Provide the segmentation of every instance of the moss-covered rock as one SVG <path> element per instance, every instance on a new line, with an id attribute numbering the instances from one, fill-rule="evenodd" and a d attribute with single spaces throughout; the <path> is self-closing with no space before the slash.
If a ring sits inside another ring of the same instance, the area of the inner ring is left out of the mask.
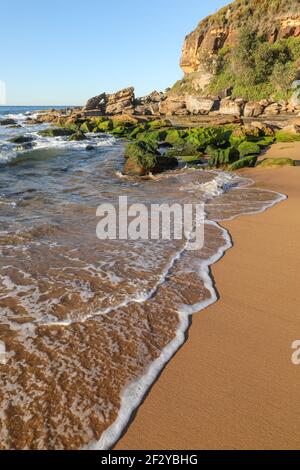
<path id="1" fill-rule="evenodd" d="M 163 171 L 175 169 L 178 165 L 178 160 L 174 157 L 168 157 L 159 155 L 149 154 L 144 154 L 143 156 L 136 158 L 127 158 L 124 168 L 124 173 L 128 175 L 139 176 L 146 175 L 150 173 L 155 174 L 163 172 Z"/>
<path id="2" fill-rule="evenodd" d="M 74 130 L 73 130 L 69 128 L 48 128 L 50 129 L 46 129 L 39 132 L 39 135 L 43 137 L 52 137 L 71 136 L 73 133 L 74 135 Z"/>
<path id="3" fill-rule="evenodd" d="M 95 127 L 93 123 L 90 121 L 85 121 L 85 122 L 81 124 L 80 129 L 80 131 L 84 133 L 88 133 L 93 131 Z"/>
<path id="4" fill-rule="evenodd" d="M 142 176 L 151 173 L 159 173 L 169 169 L 175 169 L 178 165 L 178 160 L 173 157 L 161 156 L 154 145 L 148 142 L 142 141 L 138 141 L 127 145 L 125 152 L 126 161 L 124 169 L 124 173 L 130 175 Z"/>
<path id="5" fill-rule="evenodd" d="M 205 150 L 208 146 L 213 145 L 220 147 L 224 147 L 228 145 L 229 135 L 224 128 L 218 127 L 209 127 L 207 128 L 194 128 L 189 130 L 187 135 L 186 141 L 190 143 L 198 144 L 200 149 Z"/>
<path id="6" fill-rule="evenodd" d="M 136 138 L 142 133 L 146 130 L 144 125 L 138 125 L 130 132 L 129 137 L 130 139 L 134 139 Z"/>
<path id="7" fill-rule="evenodd" d="M 251 155 L 238 160 L 229 166 L 228 169 L 230 171 L 235 171 L 243 168 L 254 167 L 255 167 L 258 158 L 255 154 L 254 156 Z"/>
<path id="8" fill-rule="evenodd" d="M 288 166 L 295 166 L 296 164 L 297 163 L 293 160 L 289 158 L 266 158 L 266 159 L 262 161 L 259 165 L 260 168 L 272 168 Z"/>
<path id="9" fill-rule="evenodd" d="M 138 140 L 142 140 L 146 142 L 150 142 L 154 146 L 158 147 L 159 143 L 164 142 L 167 136 L 167 131 L 163 130 L 158 130 L 156 131 L 147 131 L 140 134 L 137 137 Z"/>
<path id="10" fill-rule="evenodd" d="M 206 149 L 206 154 L 210 155 L 209 164 L 210 167 L 216 167 L 214 168 L 222 167 L 226 166 L 238 160 L 239 158 L 239 153 L 235 147 L 229 147 L 225 149 L 217 148 L 211 146 Z"/>
<path id="11" fill-rule="evenodd" d="M 155 155 L 159 155 L 159 153 L 156 146 L 155 146 L 151 144 L 153 143 L 140 140 L 133 143 L 128 144 L 125 150 L 125 158 L 137 158 L 144 155 L 146 153 L 154 154 Z"/>
<path id="12" fill-rule="evenodd" d="M 26 136 L 20 135 L 22 136 L 17 136 L 10 139 L 10 143 L 11 142 L 15 144 L 22 144 L 29 143 L 35 140 L 33 136 Z"/>
<path id="13" fill-rule="evenodd" d="M 300 134 L 289 133 L 284 131 L 277 131 L 275 135 L 277 143 L 278 142 L 299 142 L 300 140 Z"/>
<path id="14" fill-rule="evenodd" d="M 99 132 L 108 132 L 112 131 L 114 127 L 113 122 L 111 119 L 100 122 L 97 126 L 98 133 Z"/>
<path id="15" fill-rule="evenodd" d="M 260 138 L 262 139 L 256 141 L 256 143 L 259 147 L 264 148 L 265 148 L 271 145 L 275 140 L 275 138 L 271 136 L 267 136 L 263 138 Z"/>
<path id="16" fill-rule="evenodd" d="M 259 145 L 257 143 L 245 141 L 246 142 L 242 142 L 237 148 L 241 158 L 251 155 L 256 155 L 260 154 L 261 150 Z"/>

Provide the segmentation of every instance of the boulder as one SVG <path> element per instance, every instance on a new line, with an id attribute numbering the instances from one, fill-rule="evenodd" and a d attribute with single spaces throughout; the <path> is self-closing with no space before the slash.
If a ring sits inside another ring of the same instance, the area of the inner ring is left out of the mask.
<path id="1" fill-rule="evenodd" d="M 66 128 L 51 128 L 40 131 L 39 134 L 43 137 L 54 137 L 69 136 L 75 133 L 74 132 L 74 131 L 70 129 Z"/>
<path id="2" fill-rule="evenodd" d="M 163 101 L 159 104 L 159 112 L 163 115 L 188 115 L 189 113 L 186 106 L 186 101 L 183 99 L 179 97 L 169 97 Z"/>
<path id="3" fill-rule="evenodd" d="M 222 100 L 221 100 L 219 113 L 225 115 L 229 115 L 240 116 L 242 115 L 243 105 L 242 100 L 241 102 L 237 101 L 231 101 L 230 99 L 226 98 Z"/>
<path id="4" fill-rule="evenodd" d="M 139 176 L 143 176 L 152 173 L 160 173 L 166 170 L 174 169 L 178 166 L 178 162 L 177 158 L 173 157 L 162 156 L 158 151 L 156 146 L 151 143 L 141 140 L 127 145 L 125 152 L 125 158 L 124 173 L 128 175 Z"/>
<path id="5" fill-rule="evenodd" d="M 17 144 L 24 144 L 29 143 L 35 140 L 34 137 L 30 136 L 18 136 L 10 139 L 10 142 Z"/>
<path id="6" fill-rule="evenodd" d="M 262 105 L 258 102 L 257 102 L 254 101 L 246 103 L 246 104 L 244 108 L 244 116 L 247 117 L 255 117 L 259 116 L 263 113 L 264 109 L 263 105 Z"/>
<path id="7" fill-rule="evenodd" d="M 106 114 L 122 114 L 127 113 L 131 114 L 134 110 L 135 96 L 133 86 L 125 89 L 121 90 L 116 93 L 108 95 L 107 96 L 106 108 L 105 109 Z"/>
<path id="8" fill-rule="evenodd" d="M 199 98 L 191 95 L 187 95 L 189 96 L 186 96 L 186 107 L 189 112 L 196 115 L 199 114 L 207 114 L 213 110 L 219 103 L 220 102 L 212 99 Z"/>
<path id="9" fill-rule="evenodd" d="M 150 173 L 155 174 L 174 169 L 178 166 L 178 162 L 177 158 L 173 157 L 161 156 L 156 156 L 150 161 L 152 163 L 144 165 L 142 160 L 137 159 L 133 158 L 127 158 L 125 164 L 124 169 L 124 173 L 127 175 L 138 176 L 142 176 L 146 175 Z"/>
<path id="10" fill-rule="evenodd" d="M 92 98 L 88 100 L 84 108 L 85 111 L 95 110 L 98 109 L 102 112 L 104 113 L 105 109 L 106 99 L 106 93 L 103 93 L 99 95 Z"/>
<path id="11" fill-rule="evenodd" d="M 277 128 L 279 127 L 274 127 L 265 123 L 258 121 L 253 121 L 252 123 L 251 121 L 251 126 L 260 130 L 266 136 L 274 136 L 275 134 L 275 130 L 279 129 Z"/>
<path id="12" fill-rule="evenodd" d="M 81 131 L 79 131 L 71 135 L 68 139 L 70 141 L 80 141 L 87 140 L 87 138 L 83 132 Z"/>

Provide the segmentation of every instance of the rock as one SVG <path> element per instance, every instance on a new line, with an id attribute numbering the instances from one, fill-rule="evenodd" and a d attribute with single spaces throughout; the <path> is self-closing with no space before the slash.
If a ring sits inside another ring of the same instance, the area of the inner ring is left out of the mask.
<path id="1" fill-rule="evenodd" d="M 127 113 L 131 114 L 134 109 L 135 96 L 133 86 L 125 89 L 121 90 L 116 93 L 108 95 L 107 96 L 106 108 L 105 109 L 106 114 L 122 114 Z"/>
<path id="2" fill-rule="evenodd" d="M 10 142 L 17 144 L 23 144 L 31 142 L 35 140 L 34 137 L 30 136 L 18 136 L 10 139 Z"/>
<path id="3" fill-rule="evenodd" d="M 231 115 L 221 116 L 220 115 L 219 111 L 215 111 L 217 112 L 212 112 L 208 115 L 214 118 L 213 119 L 211 123 L 211 124 L 217 126 L 221 126 L 231 124 L 241 124 L 242 122 L 239 116 L 235 115 Z"/>
<path id="4" fill-rule="evenodd" d="M 259 104 L 265 108 L 271 104 L 272 104 L 275 102 L 268 99 L 263 99 L 259 101 Z"/>
<path id="5" fill-rule="evenodd" d="M 295 124 L 291 124 L 282 128 L 282 131 L 287 133 L 294 134 L 300 134 L 300 126 Z"/>
<path id="6" fill-rule="evenodd" d="M 124 168 L 124 173 L 128 175 L 137 176 L 142 176 L 146 175 L 150 173 L 155 174 L 174 169 L 178 166 L 178 162 L 177 158 L 173 157 L 161 156 L 155 156 L 150 164 L 144 165 L 143 162 L 136 159 L 128 158 L 126 160 Z"/>
<path id="7" fill-rule="evenodd" d="M 258 102 L 254 102 L 247 102 L 244 108 L 244 116 L 247 117 L 255 117 L 259 116 L 263 113 L 264 109 L 263 105 L 262 105 Z"/>
<path id="8" fill-rule="evenodd" d="M 0 125 L 2 126 L 6 126 L 18 124 L 17 123 L 14 119 L 2 119 L 4 120 L 0 120 Z"/>
<path id="9" fill-rule="evenodd" d="M 267 158 L 262 161 L 259 165 L 259 167 L 266 168 L 272 168 L 288 166 L 295 166 L 296 164 L 297 163 L 293 160 L 289 158 L 284 157 L 282 158 Z"/>
<path id="10" fill-rule="evenodd" d="M 74 130 L 73 130 L 66 128 L 50 128 L 40 131 L 39 134 L 43 137 L 54 137 L 67 136 L 71 136 L 73 133 L 74 135 Z"/>
<path id="11" fill-rule="evenodd" d="M 128 175 L 139 176 L 143 176 L 152 173 L 160 173 L 166 170 L 173 169 L 178 166 L 178 162 L 177 158 L 164 156 L 160 155 L 157 149 L 157 147 L 150 143 L 140 140 L 138 141 L 127 145 L 125 152 L 125 156 L 126 160 L 124 168 L 124 173 Z"/>
<path id="12" fill-rule="evenodd" d="M 224 115 L 228 115 L 241 116 L 242 114 L 243 105 L 242 102 L 232 101 L 230 99 L 226 98 L 222 100 L 221 100 L 219 113 Z"/>
<path id="13" fill-rule="evenodd" d="M 180 98 L 176 97 L 168 97 L 168 98 L 160 103 L 159 108 L 159 112 L 163 115 L 188 115 L 189 111 L 187 110 L 186 105 L 185 99 Z"/>
<path id="14" fill-rule="evenodd" d="M 16 125 L 9 125 L 8 127 L 12 129 L 17 129 L 22 128 L 22 126 L 18 124 L 14 124 Z"/>
<path id="15" fill-rule="evenodd" d="M 84 108 L 85 111 L 87 111 L 99 109 L 101 113 L 104 113 L 105 111 L 106 99 L 106 93 L 103 93 L 99 95 L 92 98 L 88 100 Z"/>
<path id="16" fill-rule="evenodd" d="M 300 80 L 295 80 L 292 85 L 292 90 L 293 88 L 294 92 L 291 98 L 289 104 L 295 107 L 296 107 L 300 105 Z"/>
<path id="17" fill-rule="evenodd" d="M 252 123 L 251 121 L 251 126 L 260 130 L 266 136 L 274 136 L 275 134 L 275 130 L 279 128 L 278 127 L 274 127 L 265 123 L 258 121 L 253 121 Z"/>
<path id="18" fill-rule="evenodd" d="M 189 112 L 196 115 L 199 114 L 207 114 L 210 112 L 219 105 L 219 101 L 214 100 L 210 99 L 199 98 L 191 95 L 186 96 L 186 107 Z"/>
<path id="19" fill-rule="evenodd" d="M 86 148 L 87 151 L 91 151 L 95 149 L 96 148 L 92 145 L 87 145 Z"/>
<path id="20" fill-rule="evenodd" d="M 77 132 L 72 134 L 68 139 L 70 141 L 80 141 L 87 140 L 87 138 L 83 132 L 79 131 Z"/>
<path id="21" fill-rule="evenodd" d="M 35 145 L 35 143 L 33 142 L 27 142 L 29 143 L 25 143 L 21 145 L 18 145 L 16 148 L 17 151 L 22 151 L 31 150 Z"/>
<path id="22" fill-rule="evenodd" d="M 274 103 L 270 105 L 269 105 L 265 108 L 264 113 L 266 115 L 278 115 L 280 112 L 282 108 L 280 104 L 278 103 Z"/>

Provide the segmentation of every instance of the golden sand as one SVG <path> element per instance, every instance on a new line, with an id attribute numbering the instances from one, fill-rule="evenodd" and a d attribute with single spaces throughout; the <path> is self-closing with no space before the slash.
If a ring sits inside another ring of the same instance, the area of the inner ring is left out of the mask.
<path id="1" fill-rule="evenodd" d="M 242 175 L 253 178 L 258 187 L 271 189 L 288 195 L 289 199 L 260 214 L 242 217 L 223 224 L 232 234 L 234 246 L 212 270 L 220 298 L 219 302 L 199 314 L 193 316 L 188 338 L 184 346 L 171 361 L 153 387 L 127 432 L 117 445 L 118 449 L 300 449 L 300 409 L 299 405 L 300 381 L 300 367 L 291 364 L 292 342 L 300 337 L 300 166 L 284 168 L 243 170 Z M 289 157 L 300 161 L 300 144 L 275 144 L 266 154 L 271 157 Z"/>

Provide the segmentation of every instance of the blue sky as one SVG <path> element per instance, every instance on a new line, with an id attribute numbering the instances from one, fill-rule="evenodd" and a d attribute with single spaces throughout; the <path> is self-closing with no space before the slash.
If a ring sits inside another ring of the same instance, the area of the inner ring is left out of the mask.
<path id="1" fill-rule="evenodd" d="M 90 97 L 103 91 L 112 92 L 131 85 L 135 86 L 138 97 L 155 89 L 164 90 L 183 75 L 179 67 L 179 62 L 184 36 L 193 30 L 201 19 L 227 4 L 230 0 L 213 0 L 209 2 L 198 0 L 87 0 L 43 0 L 12 0 L 8 2 L 2 2 L 0 36 L 1 51 L 0 58 L 0 80 L 5 81 L 7 90 L 7 104 L 21 105 L 28 104 L 41 105 L 82 104 Z"/>

